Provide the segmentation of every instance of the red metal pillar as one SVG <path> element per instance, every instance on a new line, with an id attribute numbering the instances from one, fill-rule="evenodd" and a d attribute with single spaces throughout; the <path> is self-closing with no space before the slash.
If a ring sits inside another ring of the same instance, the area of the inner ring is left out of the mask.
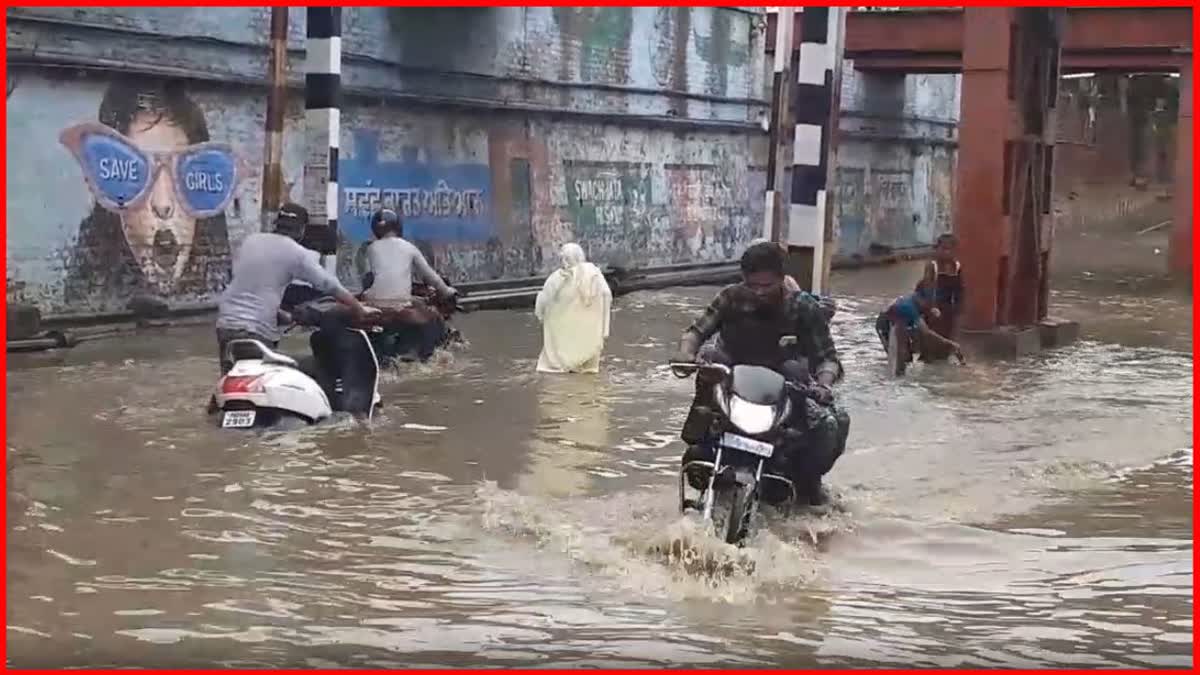
<path id="1" fill-rule="evenodd" d="M 1193 267 L 1192 252 L 1193 197 L 1192 182 L 1193 169 L 1192 104 L 1192 63 L 1190 55 L 1181 65 L 1179 81 L 1179 95 L 1173 199 L 1173 220 L 1169 243 L 1169 272 L 1173 277 L 1190 281 Z"/>
<path id="2" fill-rule="evenodd" d="M 1006 93 L 1008 76 L 1010 32 L 999 28 L 1011 22 L 1012 8 L 998 7 L 964 8 L 963 39 L 963 66 L 954 209 L 956 234 L 967 283 L 962 327 L 967 330 L 987 330 L 997 324 L 1001 251 L 1008 247 L 1007 220 L 1004 213 L 1002 182 L 1004 178 L 1004 146 L 1008 133 L 1010 106 Z"/>
<path id="3" fill-rule="evenodd" d="M 1060 44 L 1056 10 L 1006 7 L 969 7 L 964 10 L 962 99 L 955 204 L 955 229 L 958 234 L 966 288 L 963 328 L 968 331 L 987 331 L 1002 326 L 1030 327 L 1046 317 L 1046 262 L 1049 256 L 1052 212 L 1050 206 L 1054 129 L 1054 105 L 1058 87 Z"/>

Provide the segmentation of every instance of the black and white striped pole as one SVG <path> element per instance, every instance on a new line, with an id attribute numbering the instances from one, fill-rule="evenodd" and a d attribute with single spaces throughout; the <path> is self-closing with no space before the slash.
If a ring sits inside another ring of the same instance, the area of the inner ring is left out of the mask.
<path id="1" fill-rule="evenodd" d="M 779 7 L 776 11 L 776 23 L 771 107 L 768 128 L 769 142 L 766 184 L 765 220 L 763 236 L 774 242 L 780 243 L 784 241 L 787 212 L 778 186 L 783 185 L 787 172 L 781 158 L 785 156 L 788 135 L 784 132 L 787 121 L 793 54 L 794 7 Z"/>
<path id="2" fill-rule="evenodd" d="M 307 13 L 305 80 L 306 136 L 306 151 L 303 182 L 305 199 L 311 218 L 305 241 L 307 247 L 329 256 L 336 255 L 338 239 L 338 170 L 341 87 L 341 27 L 342 9 L 338 7 L 308 7 Z"/>
<path id="3" fill-rule="evenodd" d="M 816 292 L 822 292 L 826 256 L 833 252 L 826 250 L 827 212 L 827 185 L 832 164 L 834 126 L 837 122 L 835 72 L 840 72 L 844 25 L 841 8 L 805 6 L 800 16 L 799 57 L 796 67 L 796 78 L 792 85 L 792 117 L 794 128 L 790 203 L 785 241 L 789 250 L 789 270 L 803 288 Z"/>

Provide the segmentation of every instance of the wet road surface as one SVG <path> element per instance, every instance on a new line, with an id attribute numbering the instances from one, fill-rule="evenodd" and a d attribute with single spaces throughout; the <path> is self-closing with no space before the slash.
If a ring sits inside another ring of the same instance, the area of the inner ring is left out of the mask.
<path id="1" fill-rule="evenodd" d="M 889 380 L 870 322 L 895 289 L 909 286 L 917 268 L 903 266 L 836 276 L 841 305 L 834 329 L 849 374 L 840 391 L 853 418 L 849 449 L 829 477 L 836 508 L 768 524 L 740 554 L 698 531 L 676 513 L 677 432 L 692 390 L 661 367 L 686 323 L 714 289 L 644 292 L 617 300 L 606 365 L 599 377 L 538 377 L 536 323 L 528 312 L 486 312 L 464 316 L 459 324 L 474 346 L 451 360 L 390 375 L 383 388 L 385 407 L 369 427 L 345 420 L 297 433 L 267 435 L 221 432 L 201 412 L 216 371 L 210 330 L 194 329 L 84 345 L 64 355 L 11 358 L 8 376 L 8 638 L 10 666 L 306 667 L 579 666 L 1190 666 L 1192 647 L 1192 373 L 1190 301 L 1183 298 L 1056 293 L 1056 312 L 1084 322 L 1084 342 L 1019 362 L 915 367 L 904 380 Z M 662 549 L 685 549 L 688 560 L 668 559 Z"/>

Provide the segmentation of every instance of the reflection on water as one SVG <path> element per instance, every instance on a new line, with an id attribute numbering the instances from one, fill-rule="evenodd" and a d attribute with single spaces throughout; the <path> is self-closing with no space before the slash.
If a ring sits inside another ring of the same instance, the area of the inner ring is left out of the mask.
<path id="1" fill-rule="evenodd" d="M 1078 346 L 1018 362 L 917 367 L 903 380 L 888 379 L 869 321 L 898 282 L 878 272 L 855 277 L 834 328 L 849 365 L 843 395 L 853 416 L 850 449 L 831 475 L 836 507 L 788 519 L 768 515 L 746 549 L 729 548 L 676 510 L 677 430 L 692 390 L 661 367 L 683 326 L 712 289 L 637 294 L 617 301 L 607 365 L 596 377 L 537 376 L 535 320 L 521 312 L 466 315 L 462 324 L 474 347 L 432 366 L 406 368 L 386 378 L 384 410 L 367 426 L 346 419 L 291 434 L 223 434 L 200 413 L 214 373 L 207 330 L 83 346 L 69 354 L 13 360 L 8 380 L 9 664 L 15 666 L 417 667 L 428 666 L 777 666 L 828 665 L 1045 666 L 1188 666 L 1192 660 L 1191 367 L 1190 332 L 1164 317 L 1190 315 L 1161 298 L 1156 306 L 1105 307 Z M 1063 313 L 1095 313 L 1090 301 L 1065 299 Z M 1151 314 L 1159 337 L 1137 332 Z"/>

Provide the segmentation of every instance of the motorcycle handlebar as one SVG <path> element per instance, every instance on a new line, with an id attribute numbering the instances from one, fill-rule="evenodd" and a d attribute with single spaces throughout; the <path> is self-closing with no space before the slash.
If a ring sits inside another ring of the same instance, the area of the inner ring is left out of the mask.
<path id="1" fill-rule="evenodd" d="M 730 368 L 722 364 L 716 364 L 674 361 L 668 364 L 673 374 L 678 378 L 683 379 L 689 377 L 698 372 L 717 373 L 723 376 L 729 376 L 732 372 Z"/>

